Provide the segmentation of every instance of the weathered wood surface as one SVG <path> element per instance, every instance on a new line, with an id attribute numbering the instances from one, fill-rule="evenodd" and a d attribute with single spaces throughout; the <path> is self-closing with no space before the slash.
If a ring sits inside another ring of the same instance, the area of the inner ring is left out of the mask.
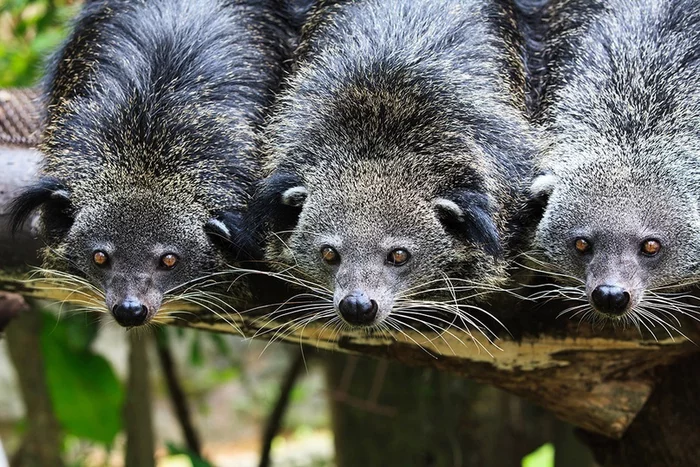
<path id="1" fill-rule="evenodd" d="M 208 311 L 191 307 L 172 324 L 266 339 L 276 334 L 282 340 L 345 352 L 385 357 L 413 365 L 424 365 L 455 372 L 525 397 L 552 411 L 563 419 L 586 430 L 613 438 L 621 438 L 658 384 L 660 371 L 680 357 L 697 354 L 700 348 L 682 336 L 670 336 L 657 328 L 658 341 L 648 335 L 641 336 L 635 329 L 593 329 L 589 324 L 563 319 L 553 320 L 551 309 L 511 302 L 506 305 L 494 305 L 491 310 L 495 315 L 509 314 L 516 338 L 504 334 L 495 347 L 476 335 L 485 349 L 475 344 L 469 334 L 452 329 L 447 333 L 437 334 L 426 329 L 418 332 L 406 328 L 405 334 L 389 338 L 358 333 L 338 335 L 334 330 L 320 323 L 284 328 L 287 323 L 268 320 L 242 309 L 223 318 Z M 36 151 L 21 147 L 0 146 L 0 270 L 13 272 L 0 277 L 0 291 L 13 292 L 28 297 L 52 300 L 76 299 L 76 293 L 53 289 L 49 282 L 25 282 L 27 265 L 36 264 L 36 242 L 29 226 L 14 239 L 8 234 L 6 209 L 7 201 L 35 175 L 38 159 Z M 278 301 L 290 292 L 263 277 L 255 287 L 256 305 Z M 693 322 L 684 322 L 682 330 L 689 339 L 700 343 L 700 332 Z M 283 327 L 286 332 L 276 333 Z"/>
<path id="2" fill-rule="evenodd" d="M 659 382 L 653 394 L 619 441 L 591 433 L 583 433 L 583 439 L 592 450 L 597 461 L 602 466 L 609 467 L 628 466 L 670 466 L 674 467 L 699 465 L 700 430 L 697 429 L 699 420 L 698 397 L 700 390 L 700 359 L 695 355 L 678 360 L 674 365 L 658 369 L 657 377 Z"/>

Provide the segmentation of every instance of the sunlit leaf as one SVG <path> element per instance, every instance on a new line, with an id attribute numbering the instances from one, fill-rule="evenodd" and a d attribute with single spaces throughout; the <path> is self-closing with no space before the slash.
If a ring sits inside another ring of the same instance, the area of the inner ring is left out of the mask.
<path id="1" fill-rule="evenodd" d="M 554 447 L 551 443 L 547 443 L 523 458 L 522 461 L 522 467 L 555 467 L 555 451 Z"/>

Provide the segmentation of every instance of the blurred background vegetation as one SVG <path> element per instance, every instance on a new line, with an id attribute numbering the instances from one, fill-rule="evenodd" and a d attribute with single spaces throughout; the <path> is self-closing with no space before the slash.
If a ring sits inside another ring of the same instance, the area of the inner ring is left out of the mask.
<path id="1" fill-rule="evenodd" d="M 0 87 L 22 87 L 34 85 L 42 75 L 44 61 L 63 39 L 67 31 L 66 26 L 78 10 L 79 2 L 72 0 L 43 0 L 39 1 L 17 0 L 1 0 L 0 5 Z"/>
<path id="2" fill-rule="evenodd" d="M 62 463 L 71 466 L 129 465 L 124 456 L 127 426 L 124 416 L 136 399 L 148 399 L 132 391 L 129 364 L 129 346 L 141 345 L 147 357 L 144 361 L 152 402 L 144 420 L 151 419 L 158 466 L 258 466 L 262 433 L 272 416 L 286 378 L 297 360 L 300 347 L 244 341 L 235 337 L 172 328 L 129 335 L 107 319 L 70 311 L 57 304 L 33 303 L 33 323 L 13 323 L 0 347 L 0 466 L 6 452 L 16 465 L 32 465 L 22 461 L 22 451 L 32 435 L 27 407 L 42 388 L 21 385 L 31 370 L 38 370 L 46 386 L 58 432 Z M 388 371 L 385 364 L 338 355 L 331 360 L 308 348 L 305 364 L 290 394 L 290 407 L 273 442 L 273 466 L 335 466 L 330 405 L 344 428 L 342 465 L 365 465 L 375 455 L 398 459 L 402 454 L 422 456 L 420 465 L 497 465 L 486 461 L 489 455 L 500 460 L 498 465 L 549 467 L 555 464 L 555 444 L 545 441 L 567 434 L 557 446 L 571 445 L 570 430 L 509 395 L 428 370 L 412 370 L 392 363 Z M 68 26 L 81 5 L 76 0 L 0 0 L 0 88 L 35 86 L 40 80 L 45 62 L 66 35 Z M 172 390 L 181 390 L 181 401 L 191 414 L 189 439 Z M 590 460 L 575 446 L 572 456 L 581 462 L 557 461 L 559 465 L 590 466 Z M 349 390 L 368 390 L 371 396 L 355 398 L 348 395 Z M 515 449 L 514 461 L 505 461 L 504 450 Z M 443 450 L 450 456 L 430 451 L 448 441 Z M 533 422 L 510 415 L 531 413 Z M 34 367 L 32 357 L 43 361 L 44 369 Z M 198 454 L 191 449 L 201 440 L 203 445 Z M 387 460 L 380 465 L 407 465 Z M 172 361 L 169 370 L 164 351 Z M 451 432 L 442 434 L 436 426 Z"/>

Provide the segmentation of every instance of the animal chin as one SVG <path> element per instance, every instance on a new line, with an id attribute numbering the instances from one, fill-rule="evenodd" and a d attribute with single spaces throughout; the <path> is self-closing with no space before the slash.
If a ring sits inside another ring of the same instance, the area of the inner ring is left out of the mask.
<path id="1" fill-rule="evenodd" d="M 629 311 L 626 310 L 620 313 L 612 313 L 605 311 L 599 309 L 594 306 L 593 305 L 593 309 L 597 315 L 607 320 L 611 321 L 615 321 L 623 319 L 624 317 L 628 315 Z"/>
<path id="2" fill-rule="evenodd" d="M 626 306 L 618 308 L 603 307 L 597 306 L 591 299 L 590 303 L 593 310 L 597 316 L 604 319 L 612 322 L 621 321 L 626 321 L 628 317 L 632 315 L 636 302 L 631 298 Z"/>

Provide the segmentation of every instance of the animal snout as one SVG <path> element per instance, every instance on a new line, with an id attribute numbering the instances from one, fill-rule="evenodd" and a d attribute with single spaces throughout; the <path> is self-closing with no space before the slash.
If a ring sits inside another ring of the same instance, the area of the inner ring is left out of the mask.
<path id="1" fill-rule="evenodd" d="M 113 307 L 112 312 L 113 315 L 118 324 L 125 327 L 129 327 L 138 326 L 144 324 L 148 315 L 148 308 L 139 301 L 135 299 L 126 299 Z"/>
<path id="2" fill-rule="evenodd" d="M 630 301 L 630 294 L 621 287 L 612 285 L 600 285 L 593 290 L 591 297 L 595 308 L 602 313 L 610 315 L 620 315 L 625 312 Z"/>
<path id="3" fill-rule="evenodd" d="M 338 307 L 342 318 L 351 325 L 364 326 L 373 324 L 376 318 L 378 310 L 378 306 L 376 301 L 372 300 L 362 291 L 353 291 L 341 300 Z"/>

